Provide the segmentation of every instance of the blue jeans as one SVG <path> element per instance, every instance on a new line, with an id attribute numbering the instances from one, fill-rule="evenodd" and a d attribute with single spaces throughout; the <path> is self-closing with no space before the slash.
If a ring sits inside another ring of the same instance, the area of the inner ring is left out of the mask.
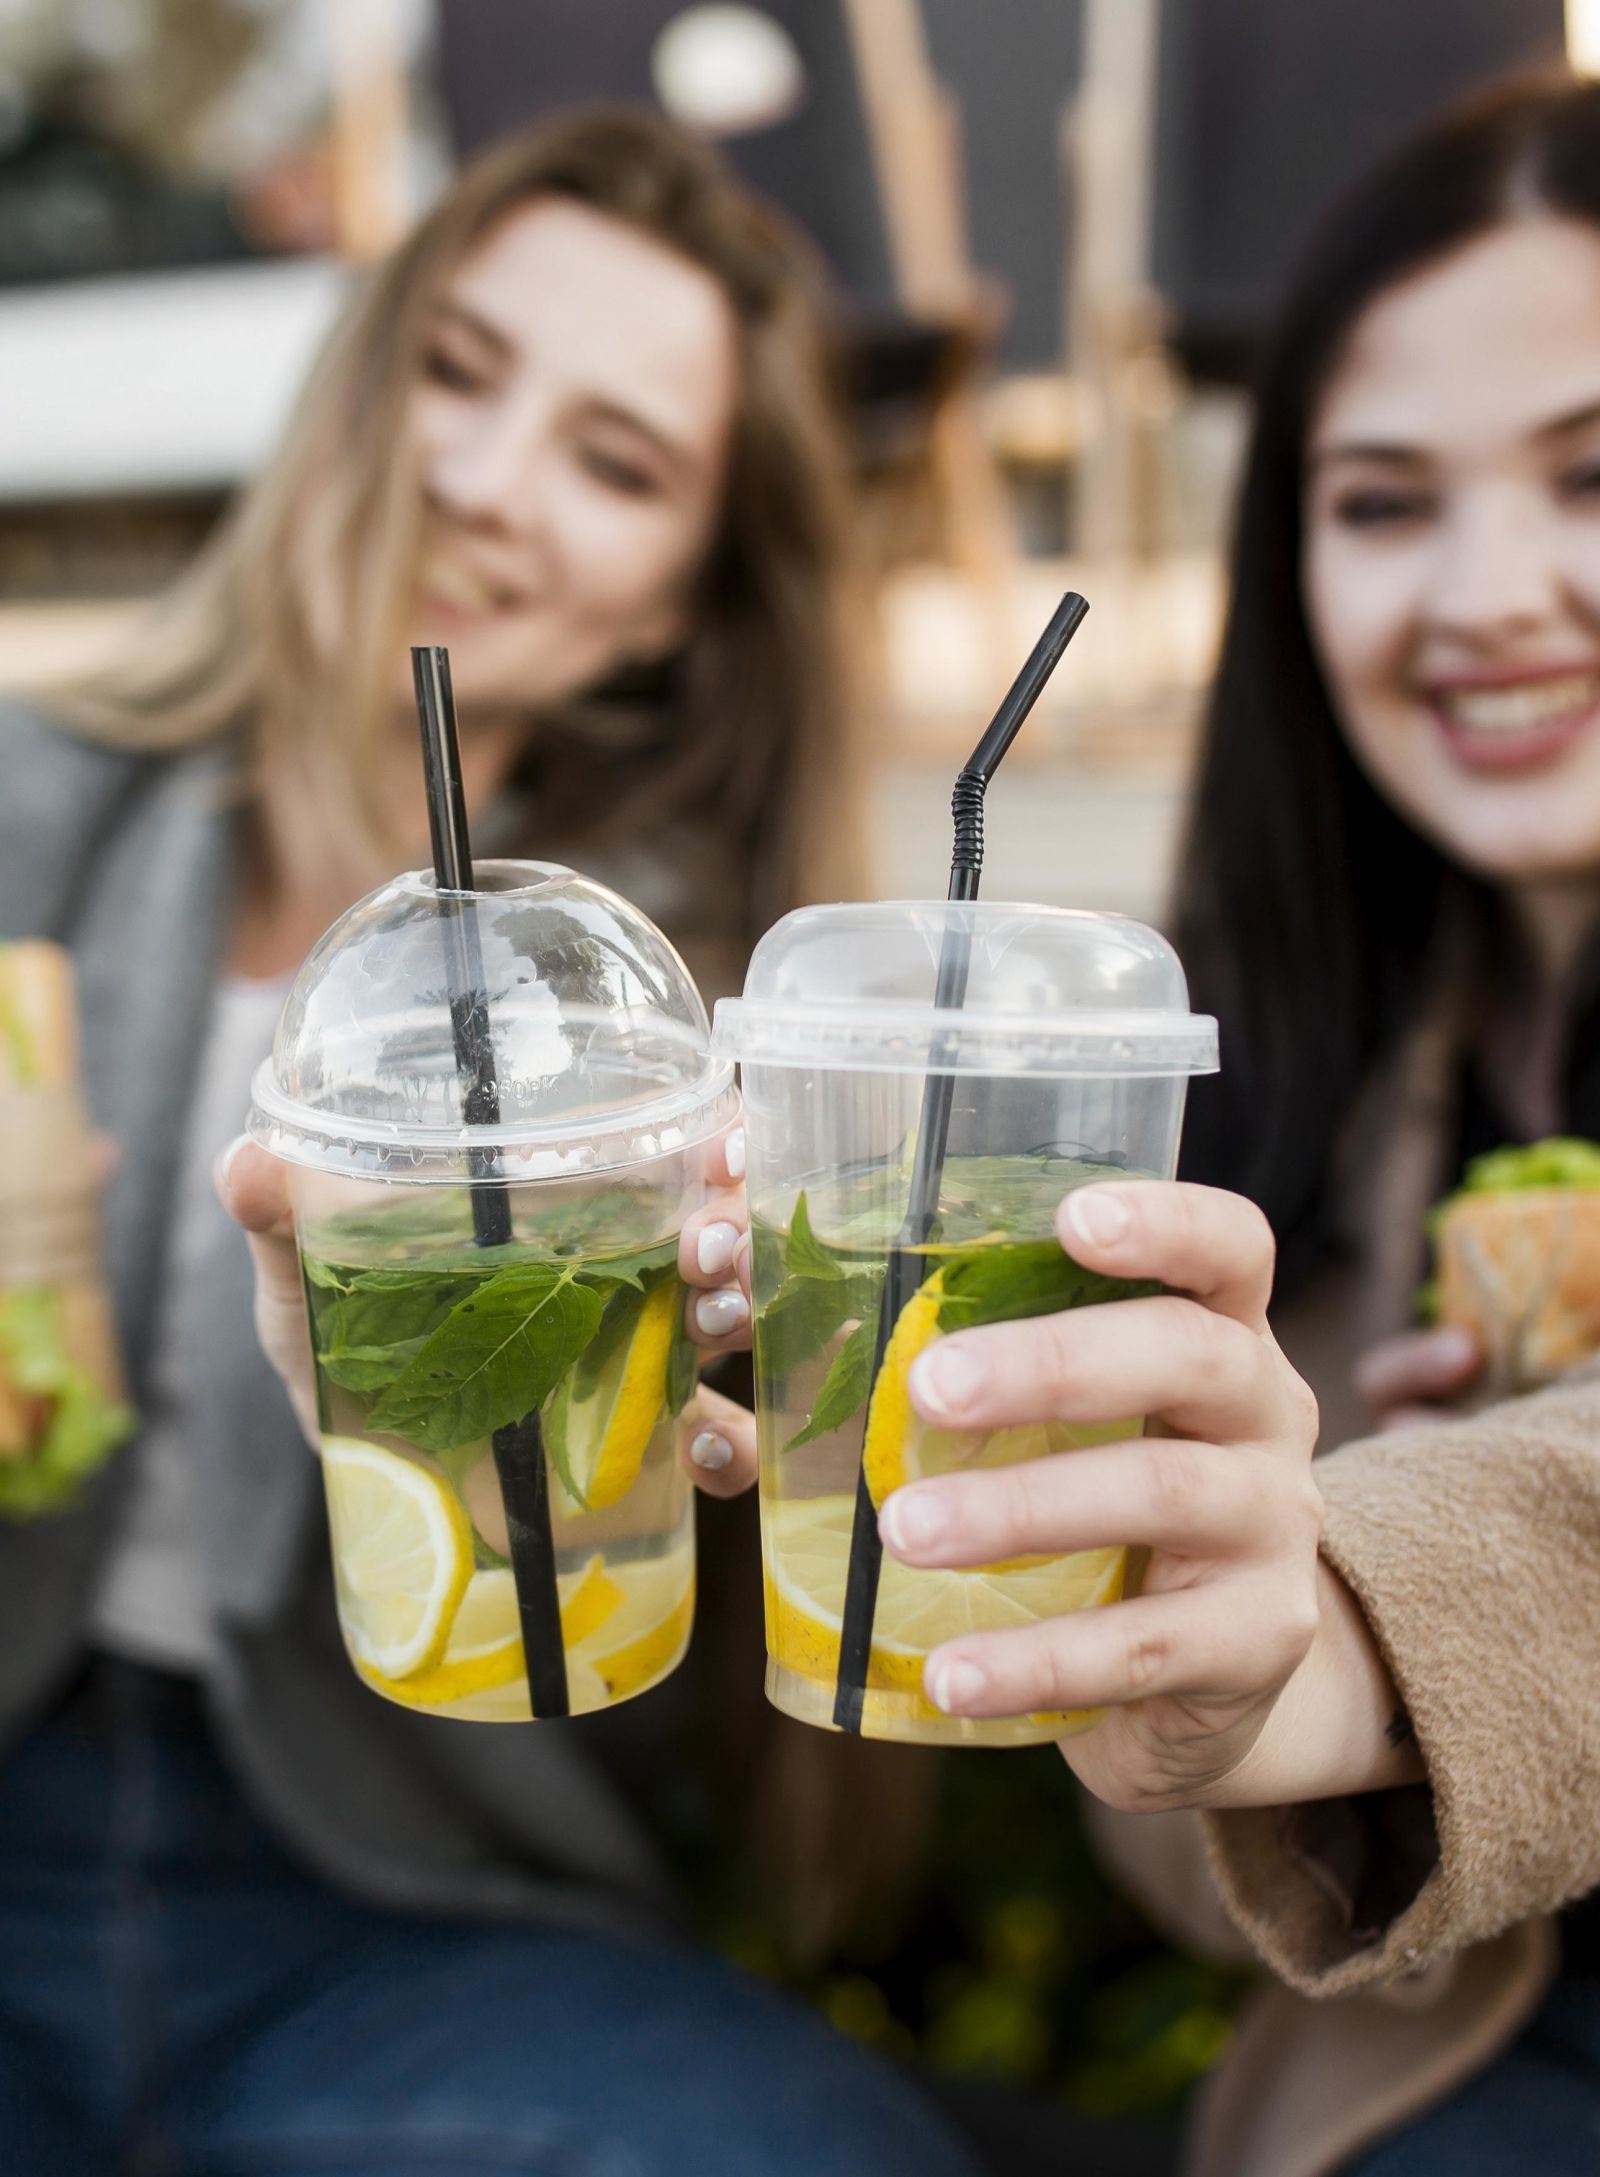
<path id="1" fill-rule="evenodd" d="M 1593 2177 L 1600 2168 L 1600 1981 L 1590 1976 L 1561 1979 L 1525 2031 L 1501 2057 L 1439 2108 L 1418 2119 L 1351 2166 L 1348 2177 Z"/>
<path id="2" fill-rule="evenodd" d="M 0 1770 L 0 2169 L 15 2177 L 299 2177 L 457 2177 L 475 2171 L 546 2173 L 546 2177 L 970 2177 L 970 2164 L 906 2082 L 805 2012 L 701 1952 L 568 1930 L 423 1922 L 363 1906 L 324 1887 L 285 1854 L 242 1801 L 202 1730 L 120 1674 L 114 1715 L 87 1729 L 71 1710 L 36 1731 Z"/>

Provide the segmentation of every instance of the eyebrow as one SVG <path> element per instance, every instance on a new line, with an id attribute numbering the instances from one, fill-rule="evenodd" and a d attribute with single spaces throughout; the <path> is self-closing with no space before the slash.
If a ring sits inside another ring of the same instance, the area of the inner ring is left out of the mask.
<path id="1" fill-rule="evenodd" d="M 1393 466 L 1413 466 L 1427 458 L 1427 450 L 1400 442 L 1375 441 L 1338 441 L 1312 451 L 1308 465 L 1313 472 L 1336 462 L 1357 461 Z M 1533 440 L 1546 443 L 1570 436 L 1600 422 L 1600 398 L 1582 404 L 1534 427 L 1528 434 Z"/>
<path id="2" fill-rule="evenodd" d="M 669 432 L 640 414 L 637 410 L 607 394 L 592 391 L 583 396 L 583 407 L 593 419 L 625 428 L 647 441 L 674 470 L 685 472 L 696 466 L 692 452 Z M 435 309 L 438 318 L 454 324 L 489 347 L 499 361 L 508 362 L 518 354 L 517 341 L 481 313 L 452 298 L 443 297 Z"/>

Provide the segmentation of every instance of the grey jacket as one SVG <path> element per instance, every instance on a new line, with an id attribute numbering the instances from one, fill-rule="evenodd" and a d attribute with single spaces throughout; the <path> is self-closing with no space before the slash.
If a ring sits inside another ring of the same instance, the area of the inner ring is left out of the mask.
<path id="1" fill-rule="evenodd" d="M 194 1519 L 217 1628 L 218 1659 L 205 1691 L 217 1741 L 238 1779 L 287 1842 L 328 1879 L 373 1901 L 403 1909 L 647 1928 L 670 1917 L 668 1884 L 647 1831 L 584 1742 L 585 1723 L 480 1727 L 416 1717 L 373 1696 L 354 1677 L 338 1640 L 318 1467 L 253 1336 L 248 1252 L 219 1209 L 208 1266 L 204 1360 L 190 1388 L 196 1438 Z M 0 709 L 0 937 L 49 936 L 71 947 L 79 980 L 86 1093 L 96 1124 L 120 1143 L 123 1159 L 106 1203 L 107 1266 L 135 1405 L 146 1378 L 185 1121 L 227 932 L 234 836 L 219 753 L 157 759 L 90 747 L 23 709 Z M 45 1709 L 81 1656 L 87 1607 L 139 1446 L 135 1438 L 70 1514 L 0 1528 L 0 1752 Z"/>

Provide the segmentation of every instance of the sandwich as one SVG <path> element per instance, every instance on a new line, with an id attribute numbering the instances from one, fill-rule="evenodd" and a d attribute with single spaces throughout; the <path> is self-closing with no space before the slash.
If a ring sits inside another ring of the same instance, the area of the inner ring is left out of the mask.
<path id="1" fill-rule="evenodd" d="M 1600 1145 L 1558 1136 L 1525 1147 L 1508 1147 L 1480 1156 L 1468 1165 L 1461 1188 L 1437 1207 L 1430 1222 L 1437 1256 L 1432 1308 L 1438 1322 L 1471 1332 L 1485 1352 L 1487 1380 L 1499 1391 L 1536 1389 L 1600 1353 Z"/>

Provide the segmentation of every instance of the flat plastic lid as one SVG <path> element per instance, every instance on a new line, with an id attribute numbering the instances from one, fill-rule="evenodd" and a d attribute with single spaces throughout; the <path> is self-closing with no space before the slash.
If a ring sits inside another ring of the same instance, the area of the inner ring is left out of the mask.
<path id="1" fill-rule="evenodd" d="M 1041 906 L 998 902 L 905 901 L 832 905 L 798 910 L 778 922 L 755 949 L 741 997 L 717 1003 L 712 1047 L 744 1063 L 875 1072 L 920 1071 L 1070 1077 L 1186 1076 L 1218 1069 L 1216 1021 L 1190 1012 L 1184 974 L 1174 950 L 1157 931 L 1125 917 Z M 958 1005 L 936 1003 L 942 961 L 966 952 L 965 999 Z"/>
<path id="2" fill-rule="evenodd" d="M 329 929 L 300 969 L 280 1017 L 271 1058 L 256 1075 L 250 1131 L 285 1160 L 339 1173 L 421 1182 L 554 1177 L 630 1165 L 682 1148 L 724 1126 L 734 1110 L 731 1063 L 711 1052 L 705 1007 L 684 963 L 656 926 L 618 895 L 556 864 L 480 862 L 474 893 L 440 892 L 430 872 L 410 872 L 367 896 Z M 458 1053 L 462 1037 L 483 1039 L 492 1060 L 494 1117 L 484 1123 L 485 1093 Z"/>

